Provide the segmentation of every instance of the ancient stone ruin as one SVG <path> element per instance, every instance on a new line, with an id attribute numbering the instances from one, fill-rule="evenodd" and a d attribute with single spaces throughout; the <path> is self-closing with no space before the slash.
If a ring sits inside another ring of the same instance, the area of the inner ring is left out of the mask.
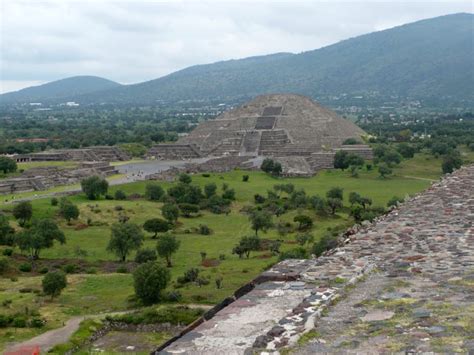
<path id="1" fill-rule="evenodd" d="M 97 146 L 78 149 L 69 149 L 53 150 L 36 153 L 16 155 L 12 157 L 17 162 L 42 161 L 89 161 L 93 162 L 102 161 L 106 161 L 110 162 L 115 161 L 126 161 L 131 159 L 130 155 L 118 147 L 110 146 Z"/>
<path id="2" fill-rule="evenodd" d="M 260 96 L 248 103 L 236 109 L 224 113 L 213 120 L 209 120 L 200 124 L 187 136 L 180 138 L 176 144 L 162 144 L 152 147 L 147 154 L 149 158 L 168 160 L 207 157 L 218 157 L 233 156 L 253 158 L 258 156 L 271 157 L 282 162 L 284 172 L 292 172 L 287 175 L 311 175 L 321 169 L 332 168 L 334 155 L 337 150 L 347 150 L 368 159 L 372 158 L 372 150 L 366 145 L 362 144 L 365 132 L 353 123 L 339 116 L 334 112 L 321 106 L 304 96 L 276 94 Z M 352 138 L 361 143 L 357 145 L 344 145 L 345 140 Z"/>
<path id="3" fill-rule="evenodd" d="M 232 295 L 177 337 L 157 349 L 156 354 L 271 354 L 290 346 L 295 354 L 336 353 L 360 354 L 401 353 L 474 353 L 474 296 L 474 164 L 458 170 L 371 224 L 362 226 L 353 232 L 347 234 L 339 247 L 316 259 L 283 261 L 264 273 Z"/>
<path id="4" fill-rule="evenodd" d="M 16 178 L 4 179 L 0 180 L 0 194 L 11 194 L 23 192 L 38 191 L 45 190 L 56 186 L 73 184 L 79 182 L 83 179 L 90 176 L 96 175 L 104 177 L 119 173 L 116 169 L 107 162 L 83 162 L 77 167 L 73 168 L 51 167 L 40 167 L 29 169 Z"/>

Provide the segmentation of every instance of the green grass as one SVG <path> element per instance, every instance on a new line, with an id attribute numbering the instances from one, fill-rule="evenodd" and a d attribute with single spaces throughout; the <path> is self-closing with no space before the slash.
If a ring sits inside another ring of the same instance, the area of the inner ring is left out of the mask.
<path id="1" fill-rule="evenodd" d="M 250 259 L 240 259 L 231 253 L 233 247 L 241 237 L 252 233 L 247 216 L 239 212 L 245 204 L 253 204 L 253 196 L 258 193 L 263 195 L 276 184 L 291 182 L 298 188 L 304 188 L 307 194 L 324 196 L 329 189 L 336 186 L 343 187 L 347 206 L 347 198 L 350 192 L 355 191 L 372 199 L 375 206 L 385 206 L 388 200 L 395 195 L 402 197 L 416 193 L 429 186 L 430 180 L 439 178 L 440 165 L 434 158 L 427 161 L 423 155 L 418 155 L 412 160 L 404 161 L 391 178 L 381 180 L 376 171 L 361 171 L 359 178 L 351 178 L 348 171 L 324 171 L 311 178 L 277 179 L 260 172 L 236 171 L 205 177 L 199 174 L 193 176 L 193 182 L 202 186 L 213 181 L 221 189 L 223 182 L 235 189 L 237 199 L 233 204 L 229 215 L 217 215 L 204 211 L 197 218 L 179 218 L 180 226 L 173 232 L 181 242 L 180 250 L 173 256 L 172 282 L 168 289 L 173 291 L 176 278 L 192 267 L 200 267 L 202 276 L 209 279 L 210 283 L 201 287 L 191 284 L 178 289 L 183 296 L 182 303 L 218 303 L 278 260 L 267 251 L 251 253 Z M 25 339 L 45 330 L 56 327 L 73 315 L 95 314 L 127 309 L 130 305 L 128 300 L 133 294 L 133 282 L 131 274 L 98 274 L 94 275 L 68 275 L 69 284 L 61 296 L 52 302 L 32 293 L 19 293 L 20 288 L 31 287 L 40 289 L 41 277 L 21 277 L 16 282 L 6 279 L 0 280 L 0 302 L 6 299 L 12 299 L 10 312 L 17 311 L 33 304 L 49 322 L 44 330 L 27 329 L 15 331 L 14 339 Z M 115 256 L 106 250 L 110 235 L 110 225 L 117 221 L 119 213 L 114 206 L 121 205 L 132 223 L 143 224 L 147 219 L 161 216 L 161 204 L 144 200 L 126 201 L 101 200 L 89 202 L 82 193 L 69 198 L 80 207 L 81 214 L 78 221 L 69 226 L 57 216 L 58 207 L 51 206 L 49 197 L 32 200 L 35 218 L 55 218 L 66 235 L 67 243 L 43 251 L 40 257 L 48 259 L 76 258 L 75 251 L 78 247 L 87 252 L 86 260 L 92 262 L 104 260 L 116 260 Z M 330 228 L 343 225 L 348 226 L 353 222 L 346 213 L 340 212 L 334 217 L 317 217 L 313 211 L 290 211 L 281 217 L 281 221 L 291 221 L 299 213 L 308 213 L 314 220 L 313 232 L 317 240 Z M 295 233 L 280 237 L 274 228 L 259 236 L 268 239 L 283 239 L 282 251 L 294 248 Z M 110 187 L 111 194 L 120 189 L 127 193 L 144 193 L 146 181 Z M 207 258 L 218 259 L 221 254 L 226 255 L 217 267 L 201 267 L 201 251 L 207 252 Z M 206 223 L 213 231 L 213 235 L 205 236 L 185 232 Z M 76 230 L 75 225 L 85 224 L 88 219 L 104 224 Z M 156 242 L 148 233 L 143 246 L 154 249 Z M 0 330 L 0 335 L 7 339 L 11 338 L 12 328 Z M 217 277 L 223 277 L 222 289 L 217 289 L 214 282 Z M 8 214 L 14 205 L 4 203 L 0 207 Z M 250 175 L 250 182 L 242 182 L 242 175 Z M 171 183 L 157 182 L 165 188 L 171 187 Z M 129 261 L 135 256 L 132 252 Z"/>

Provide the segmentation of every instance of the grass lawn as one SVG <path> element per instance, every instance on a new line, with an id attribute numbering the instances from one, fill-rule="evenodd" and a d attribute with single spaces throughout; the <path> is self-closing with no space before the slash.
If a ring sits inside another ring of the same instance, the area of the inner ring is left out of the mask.
<path id="1" fill-rule="evenodd" d="M 203 210 L 198 217 L 179 219 L 179 225 L 173 232 L 181 243 L 179 250 L 173 257 L 172 280 L 169 290 L 173 290 L 176 283 L 176 278 L 192 267 L 199 267 L 202 276 L 209 279 L 210 283 L 201 287 L 191 284 L 177 289 L 183 296 L 182 303 L 218 303 L 278 260 L 267 251 L 252 252 L 249 259 L 240 259 L 232 253 L 232 249 L 241 237 L 252 233 L 247 216 L 240 212 L 243 206 L 253 203 L 254 195 L 258 193 L 263 195 L 277 183 L 293 183 L 297 189 L 303 188 L 308 195 L 324 195 L 332 187 L 343 187 L 346 207 L 348 194 L 353 191 L 372 199 L 375 206 L 385 206 L 388 200 L 394 196 L 403 197 L 417 193 L 429 186 L 430 180 L 440 178 L 440 162 L 420 154 L 413 159 L 404 162 L 394 170 L 394 176 L 387 179 L 380 179 L 376 171 L 361 171 L 359 178 L 351 178 L 348 171 L 324 171 L 311 178 L 277 179 L 260 172 L 236 171 L 219 174 L 212 173 L 208 178 L 200 174 L 193 176 L 193 183 L 203 186 L 214 181 L 220 189 L 224 182 L 235 190 L 237 199 L 233 204 L 229 215 L 217 215 Z M 17 282 L 4 278 L 0 281 L 0 303 L 11 299 L 11 304 L 0 312 L 21 312 L 27 307 L 37 308 L 48 321 L 46 329 L 54 328 L 73 315 L 93 314 L 127 309 L 129 297 L 133 295 L 133 280 L 131 274 L 110 273 L 106 274 L 76 274 L 68 275 L 69 284 L 61 296 L 52 301 L 34 293 L 21 293 L 21 289 L 27 288 L 40 289 L 42 276 L 19 276 Z M 117 221 L 119 213 L 125 213 L 133 223 L 142 224 L 149 218 L 160 217 L 162 204 L 141 199 L 121 201 L 108 200 L 88 201 L 82 193 L 69 197 L 80 209 L 80 218 L 70 226 L 57 216 L 58 207 L 51 206 L 49 198 L 32 200 L 34 216 L 38 218 L 55 218 L 66 235 L 67 243 L 63 245 L 56 244 L 51 248 L 43 251 L 40 258 L 51 259 L 78 258 L 78 251 L 82 251 L 80 258 L 93 262 L 117 259 L 105 249 L 110 237 L 110 226 Z M 314 222 L 312 233 L 318 239 L 330 228 L 348 226 L 354 223 L 344 211 L 333 217 L 321 217 L 308 210 L 298 211 L 294 210 L 282 216 L 280 220 L 291 222 L 298 213 L 310 214 Z M 6 328 L 0 330 L 2 342 L 29 338 L 45 330 Z M 274 228 L 265 233 L 258 233 L 262 239 L 283 240 L 281 251 L 295 248 L 295 232 L 281 238 Z M 144 193 L 146 182 L 136 182 L 109 188 L 111 194 L 120 189 L 127 193 Z M 208 225 L 213 231 L 212 235 L 204 236 L 192 231 L 201 224 Z M 217 265 L 210 267 L 201 266 L 201 252 L 206 252 L 208 259 L 216 259 Z M 144 247 L 155 248 L 156 242 L 147 232 Z M 223 278 L 223 288 L 216 289 L 215 280 L 218 276 Z M 12 204 L 0 204 L 0 208 L 7 213 L 13 208 Z M 87 224 L 87 220 L 100 224 L 81 229 L 75 227 Z M 242 175 L 250 175 L 249 182 L 242 182 Z M 172 183 L 156 182 L 168 189 Z M 117 205 L 121 205 L 122 211 L 115 210 Z M 129 261 L 135 256 L 132 252 Z"/>

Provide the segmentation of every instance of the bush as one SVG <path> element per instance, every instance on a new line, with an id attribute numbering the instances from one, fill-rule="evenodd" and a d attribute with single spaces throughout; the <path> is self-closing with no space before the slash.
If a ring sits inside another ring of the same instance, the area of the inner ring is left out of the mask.
<path id="1" fill-rule="evenodd" d="M 43 319 L 38 317 L 35 317 L 31 319 L 29 323 L 29 326 L 33 328 L 42 328 L 46 323 L 47 322 Z"/>
<path id="2" fill-rule="evenodd" d="M 32 265 L 28 263 L 22 263 L 24 264 L 20 264 L 18 268 L 20 270 L 18 271 L 25 272 L 31 272 L 32 270 Z"/>
<path id="3" fill-rule="evenodd" d="M 209 173 L 203 173 L 202 176 L 207 178 L 211 176 L 210 175 Z"/>
<path id="4" fill-rule="evenodd" d="M 319 256 L 326 251 L 336 247 L 338 245 L 337 236 L 338 235 L 335 236 L 329 233 L 326 233 L 318 242 L 314 243 L 312 249 L 312 253 L 316 255 L 317 256 Z"/>
<path id="5" fill-rule="evenodd" d="M 388 201 L 387 206 L 388 207 L 397 206 L 398 204 L 403 202 L 404 200 L 405 199 L 395 196 L 394 196 Z"/>
<path id="6" fill-rule="evenodd" d="M 57 206 L 59 202 L 57 198 L 56 197 L 52 197 L 50 202 L 51 204 L 51 206 Z"/>
<path id="7" fill-rule="evenodd" d="M 96 274 L 97 272 L 96 268 L 92 267 L 91 267 L 87 269 L 86 268 L 86 273 L 89 274 Z"/>
<path id="8" fill-rule="evenodd" d="M 141 249 L 139 250 L 138 250 L 134 261 L 140 264 L 152 261 L 156 261 L 157 259 L 157 255 L 154 249 Z"/>
<path id="9" fill-rule="evenodd" d="M 2 254 L 5 256 L 12 256 L 13 254 L 13 249 L 9 248 L 7 248 L 3 250 Z"/>
<path id="10" fill-rule="evenodd" d="M 72 274 L 72 273 L 76 272 L 76 265 L 72 264 L 68 264 L 63 267 L 64 272 L 68 274 Z"/>
<path id="11" fill-rule="evenodd" d="M 122 190 L 117 190 L 114 195 L 115 200 L 126 200 L 127 196 Z"/>
<path id="12" fill-rule="evenodd" d="M 212 233 L 212 229 L 206 225 L 200 224 L 199 227 L 199 234 L 204 235 L 211 235 Z"/>
<path id="13" fill-rule="evenodd" d="M 121 266 L 119 266 L 116 270 L 117 273 L 121 273 L 123 274 L 128 273 L 128 269 L 127 266 L 123 265 Z"/>
<path id="14" fill-rule="evenodd" d="M 2 274 L 8 271 L 10 266 L 10 262 L 5 258 L 0 258 L 0 274 Z"/>
<path id="15" fill-rule="evenodd" d="M 148 200 L 155 201 L 159 201 L 164 196 L 164 192 L 163 188 L 159 185 L 154 183 L 149 183 L 146 185 L 145 192 L 145 196 Z"/>
<path id="16" fill-rule="evenodd" d="M 169 270 L 155 262 L 148 262 L 137 267 L 133 274 L 135 294 L 137 298 L 141 300 L 145 304 L 152 304 L 160 300 L 162 291 L 166 288 L 171 278 Z"/>
<path id="17" fill-rule="evenodd" d="M 243 183 L 244 182 L 248 182 L 249 180 L 249 175 L 243 175 L 242 178 Z"/>
<path id="18" fill-rule="evenodd" d="M 42 267 L 39 271 L 40 274 L 44 274 L 48 273 L 49 269 L 46 267 Z"/>
<path id="19" fill-rule="evenodd" d="M 280 253 L 279 260 L 294 259 L 306 259 L 308 256 L 306 249 L 302 247 L 299 247 Z"/>
<path id="20" fill-rule="evenodd" d="M 25 316 L 21 315 L 17 315 L 13 318 L 12 322 L 12 326 L 16 328 L 26 328 L 27 326 L 27 320 Z"/>

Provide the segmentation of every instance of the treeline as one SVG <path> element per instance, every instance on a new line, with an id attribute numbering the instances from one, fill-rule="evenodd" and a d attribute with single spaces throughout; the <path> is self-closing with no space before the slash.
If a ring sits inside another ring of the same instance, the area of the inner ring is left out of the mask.
<path id="1" fill-rule="evenodd" d="M 42 111 L 38 112 L 0 112 L 0 154 L 27 153 L 54 148 L 78 148 L 99 145 L 114 145 L 124 143 L 138 143 L 148 147 L 155 143 L 177 140 L 179 133 L 188 132 L 192 127 L 191 123 L 198 119 L 190 116 L 184 118 L 171 116 L 155 108 L 130 108 L 127 109 L 99 110 L 95 109 Z M 48 140 L 43 142 L 17 141 L 21 139 L 32 139 L 39 138 Z"/>

